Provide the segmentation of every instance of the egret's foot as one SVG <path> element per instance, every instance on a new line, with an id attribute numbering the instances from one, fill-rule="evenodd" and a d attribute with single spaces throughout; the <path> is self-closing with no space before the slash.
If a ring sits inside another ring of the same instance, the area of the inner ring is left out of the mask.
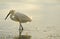
<path id="1" fill-rule="evenodd" d="M 21 39 L 21 33 L 23 32 L 19 32 L 19 38 L 17 39 Z"/>
<path id="2" fill-rule="evenodd" d="M 20 22 L 19 31 L 19 39 L 20 39 L 23 29 L 24 30 Z"/>
<path id="3" fill-rule="evenodd" d="M 19 39 L 20 39 L 21 35 L 23 31 L 23 27 L 20 27 L 19 30 Z"/>

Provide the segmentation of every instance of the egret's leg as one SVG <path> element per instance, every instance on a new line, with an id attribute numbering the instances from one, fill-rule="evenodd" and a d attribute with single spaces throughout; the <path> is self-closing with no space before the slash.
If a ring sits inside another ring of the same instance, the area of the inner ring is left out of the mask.
<path id="1" fill-rule="evenodd" d="M 20 25 L 22 29 L 23 32 L 23 27 L 20 22 Z"/>
<path id="2" fill-rule="evenodd" d="M 20 22 L 19 31 L 19 39 L 20 39 L 22 31 L 23 31 L 23 28 Z"/>

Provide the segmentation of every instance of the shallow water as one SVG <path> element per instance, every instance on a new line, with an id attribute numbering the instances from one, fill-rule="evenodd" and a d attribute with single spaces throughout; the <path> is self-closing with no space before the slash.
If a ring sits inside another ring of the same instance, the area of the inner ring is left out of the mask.
<path id="1" fill-rule="evenodd" d="M 60 39 L 60 34 L 59 34 L 60 32 L 59 32 L 60 30 L 59 30 L 59 27 L 56 27 L 56 26 L 50 26 L 49 28 L 48 26 L 44 26 L 44 27 L 39 28 L 39 30 L 29 30 L 29 29 L 28 30 L 25 30 L 23 31 L 22 35 L 26 35 L 27 32 L 27 35 L 33 36 L 31 37 L 31 39 Z M 15 31 L 13 32 L 13 31 L 12 32 L 9 31 L 7 32 L 7 31 L 0 31 L 0 39 L 13 39 L 13 38 L 18 36 L 18 32 Z M 30 29 L 32 28 L 29 27 Z M 16 32 L 16 33 L 15 33 Z"/>
<path id="2" fill-rule="evenodd" d="M 13 37 L 15 37 L 19 35 L 18 32 L 19 27 L 19 23 L 17 22 L 12 21 L 9 17 L 7 18 L 9 19 L 5 20 L 4 19 L 11 9 L 13 9 L 17 11 L 27 15 L 28 16 L 32 18 L 32 22 L 28 23 L 22 24 L 24 28 L 23 33 L 22 31 L 22 35 L 28 35 L 32 36 L 31 39 L 60 39 L 60 1 L 58 0 L 25 0 L 21 1 L 23 0 L 17 1 L 15 0 L 11 1 L 13 0 L 9 1 L 8 0 L 6 1 L 0 1 L 0 39 L 13 39 Z"/>

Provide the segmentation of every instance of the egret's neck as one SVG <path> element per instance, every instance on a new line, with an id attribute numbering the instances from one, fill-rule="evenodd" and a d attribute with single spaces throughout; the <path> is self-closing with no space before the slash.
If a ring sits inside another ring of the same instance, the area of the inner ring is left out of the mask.
<path id="1" fill-rule="evenodd" d="M 11 13 L 10 17 L 13 17 L 14 15 L 14 13 Z"/>
<path id="2" fill-rule="evenodd" d="M 14 11 L 13 13 L 10 14 L 13 15 L 14 15 Z"/>
<path id="3" fill-rule="evenodd" d="M 14 14 L 13 12 L 10 16 L 11 19 L 14 20 Z"/>

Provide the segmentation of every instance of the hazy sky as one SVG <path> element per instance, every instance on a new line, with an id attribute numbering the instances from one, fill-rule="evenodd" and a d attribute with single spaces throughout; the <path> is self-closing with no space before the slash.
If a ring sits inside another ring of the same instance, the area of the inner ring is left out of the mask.
<path id="1" fill-rule="evenodd" d="M 5 25 L 4 23 L 7 23 L 8 22 L 8 20 L 11 22 L 11 20 L 8 18 L 7 22 L 4 19 L 5 17 L 8 14 L 9 10 L 11 10 L 11 9 L 15 9 L 16 11 L 19 11 L 19 12 L 23 13 L 29 16 L 32 16 L 32 19 L 33 20 L 32 23 L 35 25 L 36 24 L 36 25 L 59 25 L 60 26 L 60 0 L 0 0 L 0 26 L 3 26 L 3 23 Z M 8 23 L 9 24 L 9 23 Z M 35 23 L 35 24 L 34 23 Z"/>
<path id="2" fill-rule="evenodd" d="M 7 20 L 4 20 L 4 19 L 11 9 L 15 9 L 17 11 L 21 13 L 26 14 L 27 16 L 32 17 L 32 22 L 29 23 L 26 23 L 26 24 L 22 24 L 24 28 L 24 30 L 23 30 L 23 34 L 26 33 L 25 31 L 27 31 L 28 32 L 28 34 L 32 35 L 32 38 L 34 38 L 34 39 L 43 39 L 43 38 L 45 39 L 44 37 L 46 37 L 47 38 L 46 36 L 48 36 L 48 39 L 49 39 L 49 37 L 51 35 L 53 36 L 53 38 L 55 38 L 54 36 L 56 36 L 57 33 L 57 36 L 59 36 L 59 33 L 60 33 L 60 0 L 0 0 L 0 34 L 2 34 L 2 33 L 4 34 L 5 32 L 7 32 L 7 35 L 9 33 L 13 35 L 15 33 L 17 35 L 18 33 L 19 24 L 13 21 L 8 17 Z M 59 38 L 59 37 L 56 37 L 56 38 Z M 35 30 L 34 32 L 33 30 Z M 37 31 L 38 29 L 39 31 Z M 3 32 L 1 33 L 1 31 Z M 40 38 L 40 37 L 42 37 Z M 4 32 L 4 33 L 3 33 Z M 9 35 L 10 36 L 10 35 Z"/>

